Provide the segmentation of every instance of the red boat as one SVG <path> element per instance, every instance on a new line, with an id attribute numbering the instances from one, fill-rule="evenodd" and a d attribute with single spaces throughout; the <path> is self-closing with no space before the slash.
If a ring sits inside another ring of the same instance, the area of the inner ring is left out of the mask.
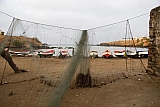
<path id="1" fill-rule="evenodd" d="M 46 58 L 47 57 L 52 57 L 55 52 L 52 48 L 51 50 L 41 51 L 43 52 L 38 52 L 38 55 L 41 57 L 39 58 L 44 57 Z"/>
<path id="2" fill-rule="evenodd" d="M 112 52 L 108 51 L 110 50 L 105 50 L 103 53 L 103 58 L 109 58 L 113 57 Z"/>
<path id="3" fill-rule="evenodd" d="M 28 50 L 9 50 L 9 53 L 14 56 L 14 55 L 17 56 L 29 56 L 27 55 L 31 52 Z M 7 50 L 6 48 L 5 50 Z"/>
<path id="4" fill-rule="evenodd" d="M 62 49 L 59 53 L 59 55 L 58 53 L 59 58 L 67 58 L 65 57 L 69 56 L 68 50 Z"/>

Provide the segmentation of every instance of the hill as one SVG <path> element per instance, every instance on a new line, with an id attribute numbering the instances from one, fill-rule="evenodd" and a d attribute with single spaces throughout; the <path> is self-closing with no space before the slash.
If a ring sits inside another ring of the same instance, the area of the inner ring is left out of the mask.
<path id="1" fill-rule="evenodd" d="M 136 38 L 132 40 L 128 40 L 124 41 L 126 40 L 121 40 L 110 42 L 104 43 L 100 43 L 100 46 L 119 46 L 124 47 L 125 46 L 129 47 L 133 47 L 135 43 L 136 48 L 137 47 L 148 47 L 150 44 L 150 39 L 146 37 L 141 37 L 143 38 Z"/>
<path id="2" fill-rule="evenodd" d="M 33 47 L 41 47 L 42 45 L 41 41 L 37 40 L 39 39 L 34 37 L 32 38 L 30 38 L 22 36 L 12 36 L 11 39 L 11 43 L 10 41 L 11 45 L 10 46 L 13 48 L 23 48 L 21 47 L 25 48 L 29 48 L 30 46 Z M 5 37 L 5 35 L 0 35 L 0 43 L 2 43 L 2 42 Z M 9 40 L 8 43 L 9 44 Z"/>

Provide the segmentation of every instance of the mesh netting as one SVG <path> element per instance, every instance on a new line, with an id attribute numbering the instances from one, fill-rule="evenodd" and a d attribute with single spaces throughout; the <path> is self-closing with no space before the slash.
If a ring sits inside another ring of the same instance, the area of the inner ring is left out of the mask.
<path id="1" fill-rule="evenodd" d="M 125 50 L 134 51 L 137 49 L 134 47 L 116 47 L 110 47 L 107 45 L 103 45 L 108 42 L 129 38 L 129 43 L 133 44 L 133 37 L 130 30 L 129 22 L 125 21 L 91 29 L 87 30 L 81 30 L 55 26 L 37 23 L 23 20 L 15 18 L 13 18 L 12 22 L 1 44 L 0 54 L 2 54 L 4 50 L 10 53 L 9 55 L 20 70 L 25 72 L 24 74 L 22 73 L 15 75 L 11 75 L 14 71 L 10 67 L 6 65 L 3 73 L 0 74 L 6 78 L 1 84 L 6 84 L 10 87 L 15 84 L 18 84 L 15 90 L 22 92 L 17 100 L 19 101 L 17 105 L 30 107 L 28 106 L 56 107 L 60 105 L 66 92 L 69 87 L 90 87 L 99 86 L 103 84 L 110 83 L 117 80 L 121 77 L 125 77 L 126 78 L 131 75 L 135 75 L 141 71 L 145 72 L 145 67 L 143 66 L 142 61 L 138 61 L 128 57 L 121 59 L 117 58 L 114 54 L 114 50 Z M 112 53 L 112 57 L 102 58 L 104 57 L 103 53 L 107 50 Z M 117 66 L 116 59 L 120 62 L 122 66 Z M 91 51 L 98 52 L 98 55 L 95 53 L 91 55 Z M 12 90 L 10 94 L 14 94 Z M 96 58 L 96 61 L 92 61 Z M 4 60 L 1 61 L 4 63 Z M 136 65 L 133 64 L 136 63 Z"/>

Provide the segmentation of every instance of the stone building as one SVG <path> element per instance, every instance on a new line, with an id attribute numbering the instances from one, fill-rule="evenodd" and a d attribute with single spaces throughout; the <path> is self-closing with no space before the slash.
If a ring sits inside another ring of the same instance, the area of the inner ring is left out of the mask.
<path id="1" fill-rule="evenodd" d="M 149 26 L 149 30 L 150 44 L 148 52 L 149 53 L 148 58 L 148 65 L 147 72 L 150 74 L 152 74 L 160 77 L 160 6 L 159 6 L 155 8 L 150 11 L 150 17 Z"/>

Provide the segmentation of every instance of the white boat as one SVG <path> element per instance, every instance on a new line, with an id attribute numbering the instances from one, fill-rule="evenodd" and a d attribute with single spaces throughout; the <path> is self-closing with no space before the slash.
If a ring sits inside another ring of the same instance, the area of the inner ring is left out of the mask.
<path id="1" fill-rule="evenodd" d="M 40 57 L 40 58 L 43 57 L 52 57 L 55 52 L 53 49 L 48 49 L 44 51 L 39 51 L 37 55 L 41 56 Z"/>
<path id="2" fill-rule="evenodd" d="M 115 52 L 114 50 L 114 55 L 117 57 L 121 57 L 122 58 L 127 57 L 134 58 L 139 57 L 136 52 L 133 52 L 129 50 L 125 51 L 125 50 L 120 51 L 116 50 Z"/>
<path id="3" fill-rule="evenodd" d="M 119 51 L 121 50 L 116 50 L 115 49 L 114 54 L 116 57 L 120 57 L 123 58 L 125 54 L 125 50 Z"/>
<path id="4" fill-rule="evenodd" d="M 9 50 L 9 53 L 14 56 L 14 55 L 17 56 L 26 56 L 31 52 L 27 50 Z"/>
<path id="5" fill-rule="evenodd" d="M 68 52 L 68 50 L 64 49 L 60 50 L 60 52 L 58 54 L 59 58 L 67 58 L 65 57 L 70 56 Z"/>
<path id="6" fill-rule="evenodd" d="M 139 57 L 144 58 L 148 58 L 148 51 L 137 51 L 137 52 L 139 55 Z"/>
<path id="7" fill-rule="evenodd" d="M 125 53 L 125 50 L 121 51 L 116 51 L 118 50 L 114 51 L 114 55 L 117 57 L 122 57 L 122 58 L 126 57 L 135 58 L 147 58 L 148 56 L 148 51 L 139 51 L 135 52 L 137 51 L 133 52 L 129 50 L 128 49 Z"/>
<path id="8" fill-rule="evenodd" d="M 91 51 L 89 54 L 91 58 L 98 58 L 98 51 Z"/>
<path id="9" fill-rule="evenodd" d="M 127 50 L 125 55 L 124 53 L 124 56 L 128 55 L 127 56 L 127 57 L 134 58 L 138 58 L 140 56 L 135 52 L 133 52 L 129 50 Z"/>

